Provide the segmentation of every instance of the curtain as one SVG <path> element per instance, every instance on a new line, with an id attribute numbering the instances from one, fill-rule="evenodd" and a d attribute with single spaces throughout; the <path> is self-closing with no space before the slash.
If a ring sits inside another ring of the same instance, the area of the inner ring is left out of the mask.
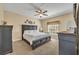
<path id="1" fill-rule="evenodd" d="M 75 30 L 76 39 L 77 45 L 77 54 L 79 54 L 79 4 L 77 3 L 73 4 L 73 6 L 74 10 L 73 8 L 74 12 L 74 17 L 77 27 Z"/>

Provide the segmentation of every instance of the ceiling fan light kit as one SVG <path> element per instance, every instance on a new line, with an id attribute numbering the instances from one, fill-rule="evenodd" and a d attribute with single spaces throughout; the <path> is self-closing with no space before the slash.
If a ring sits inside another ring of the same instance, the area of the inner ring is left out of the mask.
<path id="1" fill-rule="evenodd" d="M 49 12 L 47 10 L 43 10 L 41 7 L 40 9 L 41 5 L 39 6 L 34 5 L 36 4 L 31 4 L 34 8 L 35 9 L 36 9 L 35 13 L 37 13 L 33 16 L 39 16 L 40 18 L 44 16 L 49 16 L 45 13 Z M 42 3 L 42 5 L 43 5 L 43 4 Z"/>
<path id="2" fill-rule="evenodd" d="M 47 10 L 43 11 L 44 10 L 38 10 L 34 12 L 38 13 L 34 16 L 40 16 L 40 18 L 44 16 L 49 16 L 46 14 Z"/>

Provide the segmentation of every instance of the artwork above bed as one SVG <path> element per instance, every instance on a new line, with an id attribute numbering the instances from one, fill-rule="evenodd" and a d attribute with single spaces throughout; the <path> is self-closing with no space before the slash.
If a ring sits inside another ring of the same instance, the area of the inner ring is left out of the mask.
<path id="1" fill-rule="evenodd" d="M 35 24 L 35 21 L 32 21 L 28 19 L 27 19 L 23 22 L 26 23 L 31 24 Z"/>

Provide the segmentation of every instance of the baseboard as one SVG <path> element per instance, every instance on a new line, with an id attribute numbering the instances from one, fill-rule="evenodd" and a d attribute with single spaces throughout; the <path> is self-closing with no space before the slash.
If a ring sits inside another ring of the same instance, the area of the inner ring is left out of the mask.
<path id="1" fill-rule="evenodd" d="M 13 40 L 13 42 L 15 42 L 20 40 L 22 39 L 16 39 L 18 40 Z"/>

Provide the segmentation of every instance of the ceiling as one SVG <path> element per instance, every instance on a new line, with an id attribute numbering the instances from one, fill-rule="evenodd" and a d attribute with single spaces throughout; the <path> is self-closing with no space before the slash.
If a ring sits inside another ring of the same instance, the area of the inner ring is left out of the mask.
<path id="1" fill-rule="evenodd" d="M 4 3 L 6 4 L 2 4 L 4 5 L 4 9 L 7 11 L 10 11 L 21 15 L 28 16 L 38 19 L 44 19 L 54 17 L 68 13 L 72 12 L 73 10 L 73 4 L 71 3 L 33 3 L 34 5 L 39 6 L 40 6 L 40 8 L 47 10 L 49 11 L 45 14 L 48 14 L 48 16 L 44 16 L 40 18 L 39 16 L 33 16 L 37 13 L 35 13 L 36 9 L 29 3 Z"/>

